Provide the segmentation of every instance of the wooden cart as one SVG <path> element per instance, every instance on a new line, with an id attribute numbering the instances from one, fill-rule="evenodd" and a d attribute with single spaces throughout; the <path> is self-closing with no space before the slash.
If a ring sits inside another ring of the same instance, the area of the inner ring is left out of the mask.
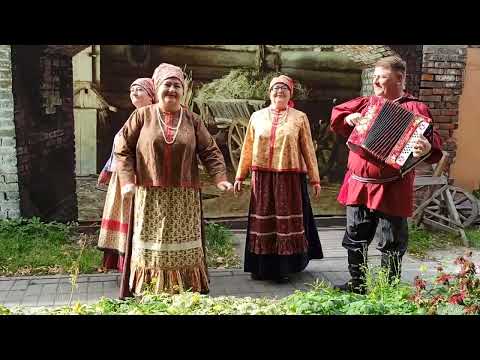
<path id="1" fill-rule="evenodd" d="M 464 230 L 478 220 L 479 214 L 479 201 L 473 194 L 459 187 L 452 185 L 452 180 L 443 174 L 446 165 L 448 161 L 448 153 L 444 151 L 442 158 L 436 167 L 432 175 L 424 175 L 416 176 L 414 184 L 416 193 L 419 193 L 421 189 L 427 189 L 422 196 L 416 196 L 421 199 L 413 215 L 413 220 L 414 224 L 418 225 L 422 223 L 433 228 L 459 234 L 463 241 L 465 246 L 469 246 L 468 239 Z"/>
<path id="2" fill-rule="evenodd" d="M 262 100 L 236 99 L 228 99 L 226 100 L 209 100 L 205 102 L 195 100 L 201 115 L 207 126 L 212 122 L 221 131 L 228 131 L 227 136 L 227 143 L 231 162 L 236 171 L 238 165 L 242 147 L 250 117 L 252 113 L 265 107 L 266 101 Z"/>
<path id="3" fill-rule="evenodd" d="M 237 169 L 241 151 L 249 120 L 252 113 L 266 107 L 266 100 L 260 100 L 240 99 L 212 100 L 202 101 L 195 99 L 194 101 L 198 108 L 201 116 L 207 126 L 214 127 L 221 131 L 226 131 L 226 142 L 231 162 L 235 170 Z M 338 139 L 333 132 L 329 131 L 329 121 L 323 121 L 319 122 L 317 117 L 309 118 L 313 141 L 317 157 L 320 174 L 322 177 L 327 175 L 334 167 L 339 165 L 336 162 L 339 150 L 339 146 L 344 146 L 344 142 Z M 325 119 L 331 113 L 332 101 L 330 100 L 313 102 L 309 104 L 305 102 L 297 102 L 301 105 L 308 111 L 321 109 L 325 113 L 320 116 Z"/>

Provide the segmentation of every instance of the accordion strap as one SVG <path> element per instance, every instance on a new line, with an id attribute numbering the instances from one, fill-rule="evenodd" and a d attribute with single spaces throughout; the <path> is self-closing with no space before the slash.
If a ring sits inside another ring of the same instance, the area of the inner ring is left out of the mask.
<path id="1" fill-rule="evenodd" d="M 401 177 L 400 175 L 392 177 L 386 178 L 367 178 L 358 176 L 352 173 L 351 178 L 353 179 L 360 182 L 365 183 L 380 184 L 392 182 L 400 179 Z"/>

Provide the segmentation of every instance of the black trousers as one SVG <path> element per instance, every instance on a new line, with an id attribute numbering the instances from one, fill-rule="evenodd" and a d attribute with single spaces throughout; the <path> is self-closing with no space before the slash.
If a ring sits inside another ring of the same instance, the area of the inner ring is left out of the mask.
<path id="1" fill-rule="evenodd" d="M 394 276 L 399 276 L 401 272 L 401 260 L 407 249 L 408 243 L 408 226 L 406 218 L 395 216 L 391 216 L 375 210 L 372 210 L 362 205 L 358 206 L 346 206 L 347 220 L 346 231 L 341 245 L 348 250 L 348 256 L 349 270 L 353 279 L 360 279 L 362 275 L 362 271 L 361 267 L 366 265 L 368 251 L 368 247 L 377 233 L 379 240 L 377 248 L 382 254 L 381 265 L 389 270 L 390 279 Z"/>

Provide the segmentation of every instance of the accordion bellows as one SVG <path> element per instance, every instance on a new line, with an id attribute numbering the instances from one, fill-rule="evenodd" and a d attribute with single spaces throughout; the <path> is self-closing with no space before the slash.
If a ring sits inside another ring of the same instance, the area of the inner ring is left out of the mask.
<path id="1" fill-rule="evenodd" d="M 380 165 L 384 164 L 399 170 L 402 176 L 412 169 L 430 155 L 428 154 L 419 158 L 413 157 L 413 147 L 417 140 L 421 135 L 428 136 L 432 129 L 432 119 L 412 112 L 382 97 L 372 96 L 368 108 L 359 123 L 354 129 L 347 141 L 347 145 L 349 149 L 367 160 L 372 161 Z"/>

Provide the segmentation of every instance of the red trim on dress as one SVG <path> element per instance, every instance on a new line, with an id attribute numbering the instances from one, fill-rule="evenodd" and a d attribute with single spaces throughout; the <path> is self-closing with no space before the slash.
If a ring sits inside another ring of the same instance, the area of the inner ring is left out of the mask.
<path id="1" fill-rule="evenodd" d="M 101 226 L 101 228 L 112 231 L 117 231 L 122 233 L 127 234 L 128 230 L 128 224 L 126 223 L 121 223 L 120 221 L 108 219 L 102 219 Z"/>

